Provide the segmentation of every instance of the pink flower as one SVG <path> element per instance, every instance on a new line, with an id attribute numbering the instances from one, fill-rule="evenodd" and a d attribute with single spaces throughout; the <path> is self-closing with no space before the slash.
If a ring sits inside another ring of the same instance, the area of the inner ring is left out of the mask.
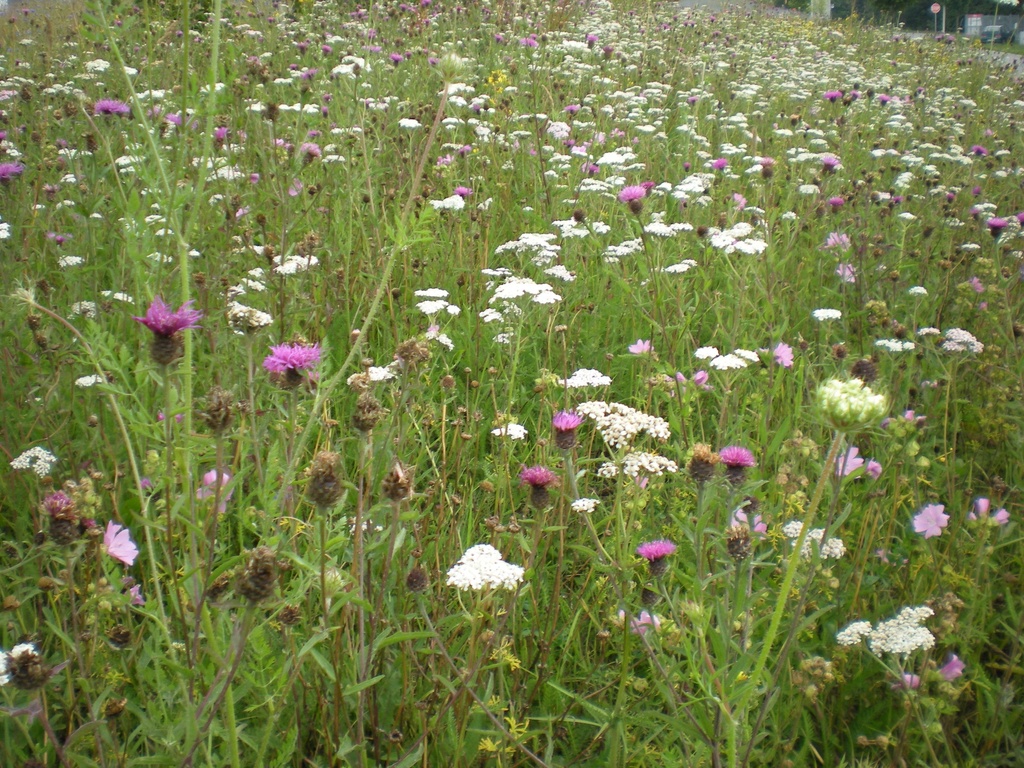
<path id="1" fill-rule="evenodd" d="M 856 282 L 856 271 L 852 264 L 846 263 L 840 263 L 836 269 L 836 273 L 842 282 L 851 284 Z"/>
<path id="2" fill-rule="evenodd" d="M 143 324 L 156 335 L 169 337 L 183 330 L 199 327 L 197 322 L 204 314 L 200 311 L 189 308 L 194 302 L 190 301 L 180 306 L 178 310 L 173 312 L 158 294 L 153 300 L 145 315 L 141 317 L 133 317 L 133 319 Z"/>
<path id="3" fill-rule="evenodd" d="M 794 358 L 792 347 L 784 342 L 781 342 L 774 348 L 773 353 L 774 361 L 779 365 L 785 368 L 791 368 L 793 364 Z"/>
<path id="4" fill-rule="evenodd" d="M 619 202 L 627 203 L 644 198 L 647 193 L 647 188 L 642 185 L 635 185 L 631 186 L 626 186 L 619 192 L 618 197 Z"/>
<path id="5" fill-rule="evenodd" d="M 132 566 L 139 552 L 136 545 L 131 541 L 128 529 L 109 520 L 104 534 L 103 549 L 110 556 L 128 566 Z"/>
<path id="6" fill-rule="evenodd" d="M 628 346 L 628 350 L 631 354 L 638 355 L 648 354 L 652 352 L 652 342 L 649 340 L 638 339 L 636 342 Z"/>
<path id="7" fill-rule="evenodd" d="M 748 201 L 742 194 L 738 193 L 733 193 L 733 200 L 736 204 L 736 212 L 742 212 L 747 205 Z"/>
<path id="8" fill-rule="evenodd" d="M 831 232 L 827 237 L 824 246 L 821 246 L 825 249 L 833 249 L 837 248 L 843 250 L 849 249 L 851 245 L 851 241 L 848 235 L 837 232 Z"/>
<path id="9" fill-rule="evenodd" d="M 715 170 L 723 170 L 727 169 L 729 164 L 725 157 L 715 159 L 711 164 L 711 167 Z"/>
<path id="10" fill-rule="evenodd" d="M 848 476 L 863 466 L 866 461 L 858 456 L 860 450 L 855 446 L 851 446 L 843 456 L 837 459 L 835 466 L 835 473 L 836 477 L 844 477 Z"/>
<path id="11" fill-rule="evenodd" d="M 938 504 L 928 504 L 913 518 L 914 529 L 918 534 L 923 534 L 925 539 L 941 536 L 942 531 L 948 524 L 949 516 L 944 513 L 944 505 Z"/>
<path id="12" fill-rule="evenodd" d="M 532 467 L 524 467 L 518 475 L 522 485 L 529 485 L 532 487 L 541 487 L 545 488 L 556 483 L 558 479 L 557 475 L 548 468 L 541 465 L 537 465 Z"/>
<path id="13" fill-rule="evenodd" d="M 308 346 L 287 344 L 271 346 L 271 354 L 264 359 L 263 366 L 267 371 L 282 373 L 301 370 L 315 366 L 320 361 L 320 349 L 319 345 Z"/>
<path id="14" fill-rule="evenodd" d="M 737 467 L 748 468 L 755 466 L 755 459 L 753 454 L 750 450 L 740 446 L 727 446 L 719 450 L 722 463 L 729 467 Z"/>
<path id="15" fill-rule="evenodd" d="M 989 499 L 984 497 L 979 497 L 974 502 L 973 509 L 968 515 L 968 520 L 974 521 L 980 519 L 990 519 L 1000 525 L 1006 525 L 1009 521 L 1009 514 L 1006 509 L 1001 508 L 994 513 L 990 515 L 990 508 L 991 504 Z"/>
<path id="16" fill-rule="evenodd" d="M 870 476 L 873 480 L 878 479 L 883 470 L 882 465 L 877 461 L 873 459 L 869 459 L 865 468 L 865 473 Z"/>
<path id="17" fill-rule="evenodd" d="M 643 543 L 637 547 L 636 553 L 649 561 L 655 561 L 670 555 L 676 551 L 676 545 L 672 542 L 668 540 L 657 540 L 651 542 Z"/>
<path id="18" fill-rule="evenodd" d="M 758 514 L 754 515 L 752 523 L 744 510 L 740 508 L 734 511 L 732 517 L 731 525 L 736 526 L 747 526 L 751 532 L 757 535 L 762 538 L 767 532 L 767 523 L 763 521 L 762 516 Z"/>
<path id="19" fill-rule="evenodd" d="M 209 471 L 203 475 L 202 482 L 202 486 L 197 489 L 196 494 L 196 498 L 200 500 L 208 498 L 214 498 L 217 492 L 216 488 L 218 477 L 218 471 L 214 469 Z M 217 508 L 217 512 L 223 514 L 226 510 L 226 502 L 231 499 L 233 493 L 233 489 L 227 492 L 226 494 L 222 493 Z M 231 481 L 231 475 L 225 472 L 220 475 L 219 487 L 223 488 Z"/>
<path id="20" fill-rule="evenodd" d="M 641 611 L 638 617 L 631 619 L 630 624 L 632 634 L 643 635 L 650 628 L 657 630 L 660 626 L 660 619 L 655 615 L 651 614 L 647 611 Z M 621 621 L 625 621 L 626 615 L 625 610 L 620 610 L 618 614 Z"/>
<path id="21" fill-rule="evenodd" d="M 135 585 L 129 589 L 129 593 L 131 596 L 131 605 L 136 606 L 140 606 L 145 605 L 145 600 L 141 593 L 141 585 Z"/>
<path id="22" fill-rule="evenodd" d="M 966 665 L 959 659 L 957 655 L 952 654 L 950 659 L 945 665 L 938 670 L 939 674 L 949 683 L 961 676 Z"/>
<path id="23" fill-rule="evenodd" d="M 921 680 L 918 675 L 907 673 L 903 673 L 900 681 L 891 685 L 892 690 L 917 690 L 920 686 Z"/>

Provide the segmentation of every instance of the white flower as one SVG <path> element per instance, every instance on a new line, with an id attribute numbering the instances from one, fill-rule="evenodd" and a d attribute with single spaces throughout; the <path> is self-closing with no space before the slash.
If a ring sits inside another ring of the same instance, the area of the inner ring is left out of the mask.
<path id="1" fill-rule="evenodd" d="M 635 478 L 640 475 L 653 476 L 660 476 L 666 472 L 673 473 L 678 472 L 678 465 L 673 461 L 657 454 L 646 452 L 631 452 L 622 459 L 622 470 L 624 474 Z"/>
<path id="2" fill-rule="evenodd" d="M 868 636 L 872 631 L 872 624 L 868 621 L 855 621 L 836 634 L 836 639 L 839 644 L 845 646 L 857 645 L 863 638 Z"/>
<path id="3" fill-rule="evenodd" d="M 717 370 L 735 370 L 745 368 L 749 363 L 741 357 L 731 353 L 724 355 L 720 355 L 712 359 L 709 366 Z"/>
<path id="4" fill-rule="evenodd" d="M 229 304 L 227 314 L 229 324 L 238 333 L 252 332 L 268 326 L 273 322 L 272 316 L 265 312 L 249 307 L 238 302 L 234 301 Z"/>
<path id="5" fill-rule="evenodd" d="M 984 350 L 984 345 L 980 342 L 970 333 L 965 330 L 958 328 L 951 328 L 946 331 L 944 335 L 944 340 L 941 345 L 944 350 L 951 352 L 968 352 L 972 354 L 981 354 Z"/>
<path id="6" fill-rule="evenodd" d="M 611 378 L 594 369 L 579 369 L 572 374 L 568 379 L 560 379 L 559 384 L 568 389 L 610 386 L 612 382 Z"/>
<path id="7" fill-rule="evenodd" d="M 49 475 L 51 470 L 59 459 L 46 449 L 39 446 L 35 446 L 27 450 L 10 462 L 11 469 L 20 470 L 30 469 L 41 478 Z"/>
<path id="8" fill-rule="evenodd" d="M 914 296 L 928 296 L 928 290 L 922 286 L 914 286 L 908 289 L 908 294 Z"/>
<path id="9" fill-rule="evenodd" d="M 679 263 L 663 268 L 662 272 L 673 274 L 682 274 L 697 266 L 697 262 L 693 260 L 688 259 Z"/>
<path id="10" fill-rule="evenodd" d="M 524 571 L 522 567 L 505 562 L 498 550 L 488 544 L 480 544 L 469 548 L 460 559 L 447 573 L 447 584 L 463 591 L 478 590 L 487 588 L 502 589 L 514 589 L 523 579 Z"/>
<path id="11" fill-rule="evenodd" d="M 591 401 L 578 405 L 575 409 L 578 414 L 594 421 L 597 429 L 607 445 L 614 449 L 628 446 L 642 431 L 662 443 L 670 437 L 670 428 L 668 422 L 661 418 L 649 415 L 620 403 L 609 403 L 602 401 Z"/>
<path id="12" fill-rule="evenodd" d="M 452 314 L 450 310 L 453 305 L 443 299 L 438 299 L 434 300 L 428 300 L 417 303 L 416 306 L 420 311 L 429 316 L 432 316 L 444 310 L 448 310 L 450 315 Z M 458 307 L 454 307 L 456 315 L 459 312 Z"/>
<path id="13" fill-rule="evenodd" d="M 447 299 L 450 293 L 446 290 L 437 288 L 430 288 L 428 289 L 415 290 L 414 295 L 421 298 L 438 299 Z"/>
<path id="14" fill-rule="evenodd" d="M 398 121 L 399 127 L 405 129 L 412 130 L 417 129 L 422 127 L 422 124 L 417 120 L 410 118 L 403 118 Z"/>
<path id="15" fill-rule="evenodd" d="M 523 440 L 527 436 L 528 432 L 524 427 L 516 423 L 512 422 L 491 430 L 491 434 L 497 436 L 504 436 L 514 441 Z"/>
<path id="16" fill-rule="evenodd" d="M 574 500 L 571 504 L 571 508 L 573 512 L 584 514 L 592 513 L 599 503 L 599 499 L 589 498 L 581 498 Z"/>
<path id="17" fill-rule="evenodd" d="M 105 380 L 102 376 L 96 375 L 82 376 L 75 380 L 75 385 L 80 388 L 88 388 L 104 382 Z"/>
<path id="18" fill-rule="evenodd" d="M 935 646 L 935 638 L 929 630 L 921 625 L 923 621 L 933 615 L 934 611 L 925 605 L 917 607 L 904 607 L 895 618 L 879 623 L 868 637 L 868 644 L 871 651 L 877 654 L 886 652 L 905 655 L 919 649 L 929 649 Z"/>
<path id="19" fill-rule="evenodd" d="M 567 282 L 572 282 L 576 279 L 575 275 L 562 265 L 557 265 L 545 270 L 545 274 L 549 275 Z"/>
<path id="20" fill-rule="evenodd" d="M 915 342 L 896 339 L 880 339 L 875 341 L 875 346 L 882 348 L 895 353 L 906 351 L 912 351 L 916 346 Z"/>
<path id="21" fill-rule="evenodd" d="M 465 201 L 463 197 L 459 195 L 453 195 L 441 200 L 431 200 L 430 205 L 436 210 L 452 210 L 456 211 L 461 210 L 465 207 Z"/>
<path id="22" fill-rule="evenodd" d="M 96 303 L 89 301 L 81 301 L 73 304 L 70 309 L 69 316 L 72 318 L 80 316 L 90 319 L 97 317 L 98 311 Z"/>
<path id="23" fill-rule="evenodd" d="M 939 329 L 932 327 L 923 327 L 917 331 L 918 336 L 922 336 L 923 337 L 940 335 L 941 331 Z"/>
<path id="24" fill-rule="evenodd" d="M 698 349 L 694 354 L 695 357 L 702 360 L 707 359 L 712 359 L 719 356 L 720 354 L 719 350 L 713 346 L 706 346 Z"/>
<path id="25" fill-rule="evenodd" d="M 817 309 L 812 312 L 812 317 L 819 322 L 835 320 L 839 320 L 842 316 L 842 312 L 839 310 L 827 308 L 820 308 L 822 309 Z"/>

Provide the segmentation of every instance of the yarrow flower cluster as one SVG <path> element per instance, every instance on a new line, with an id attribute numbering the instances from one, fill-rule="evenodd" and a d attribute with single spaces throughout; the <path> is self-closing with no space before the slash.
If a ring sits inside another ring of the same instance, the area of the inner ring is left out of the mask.
<path id="1" fill-rule="evenodd" d="M 934 611 L 928 606 L 904 607 L 895 618 L 880 623 L 874 628 L 870 622 L 861 620 L 852 623 L 839 632 L 836 637 L 838 644 L 851 647 L 866 638 L 871 651 L 876 654 L 891 653 L 905 656 L 916 650 L 927 650 L 935 646 L 935 637 L 922 623 L 928 618 L 934 615 Z"/>
<path id="2" fill-rule="evenodd" d="M 981 354 L 984 350 L 984 345 L 972 334 L 965 330 L 958 328 L 951 328 L 944 332 L 944 339 L 941 345 L 943 350 L 956 353 L 965 352 L 972 354 Z"/>
<path id="3" fill-rule="evenodd" d="M 661 476 L 666 472 L 675 474 L 678 470 L 678 465 L 674 461 L 660 455 L 648 452 L 631 452 L 624 457 L 622 463 L 622 470 L 625 475 L 635 478 L 639 476 Z"/>
<path id="4" fill-rule="evenodd" d="M 838 559 L 844 556 L 846 550 L 844 542 L 840 539 L 835 537 L 824 539 L 824 529 L 817 528 L 809 530 L 800 551 L 800 557 L 806 559 L 812 556 L 813 552 L 812 543 L 818 545 L 821 559 Z M 782 529 L 784 535 L 794 543 L 799 537 L 802 526 L 801 520 L 793 520 L 786 523 Z"/>
<path id="5" fill-rule="evenodd" d="M 569 389 L 577 389 L 581 388 L 610 386 L 612 382 L 611 378 L 594 369 L 579 369 L 566 379 L 559 379 L 559 385 Z"/>
<path id="6" fill-rule="evenodd" d="M 641 432 L 645 432 L 656 440 L 664 442 L 670 437 L 670 428 L 668 422 L 661 418 L 645 414 L 624 404 L 599 401 L 590 401 L 577 406 L 576 411 L 581 415 L 594 421 L 597 429 L 608 446 L 616 450 L 630 445 Z"/>
<path id="7" fill-rule="evenodd" d="M 460 559 L 447 573 L 447 584 L 463 591 L 487 589 L 513 589 L 523 580 L 524 568 L 504 561 L 500 552 L 492 546 L 485 544 L 480 544 L 469 548 Z"/>
<path id="8" fill-rule="evenodd" d="M 48 450 L 39 446 L 35 446 L 25 451 L 11 461 L 10 467 L 15 470 L 31 470 L 41 478 L 48 476 L 54 465 L 58 462 L 58 458 Z"/>

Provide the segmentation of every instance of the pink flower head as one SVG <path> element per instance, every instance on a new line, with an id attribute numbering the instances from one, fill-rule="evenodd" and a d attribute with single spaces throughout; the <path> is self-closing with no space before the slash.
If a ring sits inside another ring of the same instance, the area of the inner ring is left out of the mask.
<path id="1" fill-rule="evenodd" d="M 920 686 L 921 680 L 918 675 L 907 673 L 903 673 L 900 681 L 891 685 L 892 690 L 917 690 Z"/>
<path id="2" fill-rule="evenodd" d="M 136 606 L 140 606 L 145 605 L 145 600 L 141 593 L 141 585 L 135 585 L 128 590 L 131 597 L 131 605 Z"/>
<path id="3" fill-rule="evenodd" d="M 227 473 L 220 473 L 215 469 L 209 471 L 202 476 L 202 484 L 196 491 L 196 498 L 200 500 L 215 497 L 217 493 L 218 475 L 219 474 L 219 484 L 222 489 L 231 481 L 231 475 Z M 222 514 L 226 511 L 226 502 L 231 499 L 233 492 L 233 488 L 225 494 L 221 493 L 217 511 Z"/>
<path id="4" fill-rule="evenodd" d="M 705 370 L 698 370 L 693 375 L 692 380 L 694 384 L 706 390 L 713 389 L 708 383 L 710 376 Z"/>
<path id="5" fill-rule="evenodd" d="M 648 354 L 652 352 L 652 342 L 649 340 L 638 339 L 636 342 L 628 346 L 628 350 L 631 354 L 638 355 Z"/>
<path id="6" fill-rule="evenodd" d="M 837 196 L 833 196 L 826 202 L 831 206 L 833 210 L 837 209 L 841 207 L 845 204 L 845 198 Z"/>
<path id="7" fill-rule="evenodd" d="M 726 446 L 718 452 L 723 464 L 727 467 L 741 467 L 746 468 L 753 467 L 755 463 L 754 455 L 750 450 L 740 446 Z"/>
<path id="8" fill-rule="evenodd" d="M 660 621 L 658 617 L 644 610 L 637 617 L 630 620 L 630 629 L 633 634 L 641 635 L 645 634 L 648 629 L 652 628 L 656 631 L 660 626 Z M 623 610 L 619 610 L 618 614 L 620 621 L 624 622 L 626 618 L 626 612 Z"/>
<path id="9" fill-rule="evenodd" d="M 548 468 L 541 465 L 536 465 L 532 467 L 524 467 L 518 475 L 522 485 L 529 485 L 534 488 L 539 487 L 547 487 L 556 483 L 558 479 L 556 474 Z"/>
<path id="10" fill-rule="evenodd" d="M 271 354 L 264 359 L 263 366 L 267 371 L 280 373 L 284 373 L 304 370 L 315 366 L 320 360 L 321 351 L 319 344 L 308 346 L 296 344 L 284 344 L 271 347 Z"/>
<path id="11" fill-rule="evenodd" d="M 110 556 L 128 566 L 132 566 L 139 552 L 135 543 L 131 541 L 130 534 L 128 529 L 112 521 L 108 521 L 103 540 L 103 549 Z"/>
<path id="12" fill-rule="evenodd" d="M 829 90 L 831 91 L 826 91 L 823 95 L 825 99 L 832 103 L 834 103 L 843 97 L 842 91 L 834 90 Z"/>
<path id="13" fill-rule="evenodd" d="M 1009 513 L 1005 508 L 1001 508 L 994 513 L 990 514 L 991 503 L 989 499 L 984 497 L 979 497 L 974 501 L 973 509 L 968 515 L 968 519 L 972 521 L 980 519 L 989 519 L 1000 525 L 1006 525 L 1009 521 Z"/>
<path id="14" fill-rule="evenodd" d="M 172 312 L 169 305 L 164 302 L 160 296 L 156 296 L 153 300 L 144 317 L 132 317 L 137 321 L 141 323 L 158 336 L 170 337 L 183 330 L 199 327 L 198 322 L 203 316 L 203 312 L 189 308 L 194 302 L 190 301 L 180 306 L 178 310 Z"/>
<path id="15" fill-rule="evenodd" d="M 617 199 L 623 203 L 627 203 L 644 198 L 647 193 L 647 188 L 642 185 L 625 186 L 619 193 Z"/>
<path id="16" fill-rule="evenodd" d="M 733 513 L 731 521 L 731 526 L 746 526 L 752 533 L 756 534 L 762 538 L 767 532 L 767 523 L 763 521 L 761 514 L 754 514 L 752 522 L 744 509 L 738 508 Z"/>
<path id="17" fill-rule="evenodd" d="M 113 99 L 100 99 L 95 102 L 94 107 L 94 115 L 98 116 L 102 115 L 123 116 L 127 116 L 131 114 L 131 108 L 127 103 Z"/>
<path id="18" fill-rule="evenodd" d="M 668 540 L 657 540 L 644 543 L 637 547 L 636 553 L 650 562 L 663 558 L 675 552 L 677 547 L 674 543 Z"/>
<path id="19" fill-rule="evenodd" d="M 736 205 L 736 211 L 739 212 L 743 211 L 746 207 L 748 203 L 747 199 L 743 195 L 739 193 L 733 193 L 733 200 Z"/>
<path id="20" fill-rule="evenodd" d="M 52 517 L 67 516 L 73 512 L 75 507 L 75 503 L 68 495 L 60 490 L 45 497 L 42 503 L 43 510 Z"/>
<path id="21" fill-rule="evenodd" d="M 560 411 L 552 418 L 552 425 L 555 430 L 561 432 L 565 432 L 575 430 L 584 422 L 584 418 L 573 411 Z"/>
<path id="22" fill-rule="evenodd" d="M 923 534 L 925 539 L 941 536 L 942 531 L 948 524 L 949 516 L 944 513 L 944 505 L 938 504 L 928 504 L 913 518 L 914 529 L 918 534 Z"/>
<path id="23" fill-rule="evenodd" d="M 849 236 L 844 233 L 832 232 L 827 236 L 825 243 L 822 247 L 825 249 L 837 249 L 846 250 L 850 248 L 851 242 Z"/>
<path id="24" fill-rule="evenodd" d="M 1007 219 L 999 217 L 993 217 L 987 220 L 987 226 L 994 237 L 998 236 L 1008 225 Z"/>
<path id="25" fill-rule="evenodd" d="M 872 478 L 870 479 L 876 480 L 882 474 L 883 468 L 879 462 L 873 459 L 869 459 L 865 468 L 865 473 Z"/>
<path id="26" fill-rule="evenodd" d="M 727 158 L 722 157 L 716 159 L 711 163 L 711 167 L 715 170 L 719 171 L 724 170 L 728 168 L 729 163 Z"/>
<path id="27" fill-rule="evenodd" d="M 791 368 L 793 365 L 794 357 L 792 347 L 784 342 L 780 342 L 773 350 L 774 361 L 779 365 L 785 368 Z"/>
<path id="28" fill-rule="evenodd" d="M 939 668 L 938 672 L 947 682 L 951 682 L 961 676 L 966 665 L 959 659 L 957 655 L 952 654 L 949 660 L 943 667 Z"/>
<path id="29" fill-rule="evenodd" d="M 460 197 L 465 198 L 472 194 L 472 189 L 464 186 L 459 186 L 454 189 L 454 194 Z"/>
<path id="30" fill-rule="evenodd" d="M 842 282 L 851 284 L 856 282 L 856 270 L 854 266 L 848 263 L 842 263 L 837 266 L 835 271 Z"/>
<path id="31" fill-rule="evenodd" d="M 859 449 L 855 446 L 851 446 L 845 454 L 837 459 L 835 466 L 835 474 L 836 478 L 848 476 L 863 466 L 866 460 L 859 457 Z"/>
<path id="32" fill-rule="evenodd" d="M 23 173 L 25 169 L 25 166 L 16 162 L 11 163 L 0 163 L 0 182 L 7 183 Z"/>

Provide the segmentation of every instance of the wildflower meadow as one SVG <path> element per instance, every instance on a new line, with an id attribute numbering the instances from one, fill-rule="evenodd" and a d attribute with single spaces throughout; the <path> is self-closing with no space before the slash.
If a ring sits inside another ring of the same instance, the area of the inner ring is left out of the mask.
<path id="1" fill-rule="evenodd" d="M 956 36 L 919 37 L 853 20 L 821 23 L 759 7 L 711 12 L 669 4 L 588 0 L 382 0 L 378 3 L 173 1 L 5 9 L 0 30 L 0 477 L 0 766 L 15 768 L 450 766 L 1024 766 L 1024 503 L 1024 83 Z"/>

